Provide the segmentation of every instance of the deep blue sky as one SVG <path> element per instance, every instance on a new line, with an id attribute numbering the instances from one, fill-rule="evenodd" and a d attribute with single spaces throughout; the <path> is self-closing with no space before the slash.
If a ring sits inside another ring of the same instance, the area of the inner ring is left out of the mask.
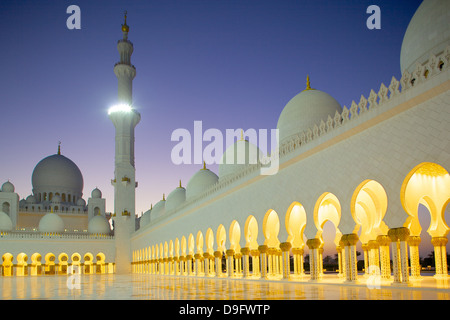
<path id="1" fill-rule="evenodd" d="M 244 128 L 267 129 L 276 128 L 278 117 L 288 101 L 305 88 L 305 75 L 310 74 L 312 87 L 329 93 L 343 105 L 349 106 L 353 100 L 359 102 L 361 94 L 368 96 L 371 89 L 378 91 L 381 83 L 389 84 L 393 75 L 400 80 L 400 52 L 403 36 L 410 20 L 421 1 L 417 0 L 324 1 L 277 0 L 91 1 L 21 1 L 1 0 L 0 5 L 0 76 L 1 132 L 0 183 L 10 179 L 22 199 L 31 193 L 31 174 L 36 164 L 44 157 L 56 153 L 58 141 L 62 140 L 62 152 L 79 166 L 84 176 L 84 198 L 88 198 L 93 188 L 99 186 L 107 200 L 107 211 L 113 211 L 113 188 L 110 184 L 114 171 L 114 128 L 107 116 L 107 108 L 117 101 L 117 81 L 112 68 L 119 58 L 115 43 L 122 37 L 123 10 L 128 10 L 129 38 L 134 44 L 132 63 L 137 67 L 137 76 L 134 82 L 134 104 L 143 117 L 136 130 L 137 213 L 146 210 L 175 188 L 181 178 L 184 186 L 201 165 L 172 165 L 169 153 L 175 144 L 170 139 L 172 131 L 178 128 L 192 129 L 194 120 L 203 120 L 203 128 Z M 381 8 L 381 30 L 366 29 L 367 7 L 373 3 Z M 68 30 L 66 8 L 73 3 L 81 8 L 81 30 Z"/>

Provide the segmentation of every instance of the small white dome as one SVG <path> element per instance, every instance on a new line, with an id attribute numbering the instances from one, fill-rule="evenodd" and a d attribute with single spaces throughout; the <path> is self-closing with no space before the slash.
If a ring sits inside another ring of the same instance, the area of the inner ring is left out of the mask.
<path id="1" fill-rule="evenodd" d="M 188 200 L 194 198 L 207 190 L 215 184 L 216 184 L 218 180 L 218 176 L 213 172 L 208 169 L 204 165 L 204 167 L 194 174 L 190 179 L 186 187 L 186 197 Z"/>
<path id="2" fill-rule="evenodd" d="M 26 199 L 26 203 L 31 204 L 37 203 L 36 202 L 36 197 L 35 199 L 34 195 L 29 195 Z"/>
<path id="3" fill-rule="evenodd" d="M 160 200 L 159 202 L 154 205 L 151 211 L 151 218 L 152 220 L 164 215 L 165 211 L 165 207 L 166 201 L 164 200 Z"/>
<path id="4" fill-rule="evenodd" d="M 79 198 L 77 201 L 77 206 L 84 206 L 82 207 L 86 206 L 86 202 L 83 198 Z"/>
<path id="5" fill-rule="evenodd" d="M 111 230 L 110 225 L 107 219 L 102 215 L 97 215 L 95 216 L 89 220 L 88 227 L 88 232 L 92 234 L 110 234 Z"/>
<path id="6" fill-rule="evenodd" d="M 54 203 L 61 203 L 61 196 L 59 195 L 54 195 L 52 198 L 51 202 Z"/>
<path id="7" fill-rule="evenodd" d="M 91 195 L 91 198 L 102 198 L 102 192 L 97 188 L 96 188 L 92 191 Z"/>
<path id="8" fill-rule="evenodd" d="M 10 218 L 5 212 L 1 211 L 0 212 L 0 231 L 11 231 L 12 229 L 12 222 Z"/>
<path id="9" fill-rule="evenodd" d="M 62 219 L 58 214 L 54 213 L 47 213 L 41 218 L 39 222 L 38 229 L 41 232 L 60 233 L 64 232 L 64 223 Z"/>
<path id="10" fill-rule="evenodd" d="M 241 139 L 235 143 L 231 146 L 227 148 L 222 157 L 221 162 L 219 166 L 219 179 L 232 175 L 251 166 L 257 165 L 260 161 L 262 154 L 259 148 L 255 145 L 246 140 Z"/>
<path id="11" fill-rule="evenodd" d="M 5 182 L 2 186 L 2 187 L 1 191 L 4 192 L 9 193 L 13 193 L 15 189 L 14 185 L 10 182 L 9 181 Z"/>
<path id="12" fill-rule="evenodd" d="M 140 227 L 144 227 L 146 225 L 150 223 L 150 214 L 151 216 L 152 209 L 151 209 L 147 211 L 141 216 L 140 221 Z"/>
<path id="13" fill-rule="evenodd" d="M 280 115 L 277 126 L 279 130 L 279 140 L 281 144 L 294 135 L 313 128 L 314 125 L 319 126 L 321 120 L 327 121 L 328 116 L 334 117 L 336 111 L 341 113 L 342 109 L 339 103 L 329 94 L 319 90 L 312 89 L 308 89 L 301 92 L 291 99 L 286 105 Z"/>
<path id="14" fill-rule="evenodd" d="M 171 192 L 168 196 L 166 200 L 165 209 L 167 211 L 173 210 L 183 203 L 186 199 L 186 189 L 180 186 L 179 186 Z"/>
<path id="15" fill-rule="evenodd" d="M 404 36 L 401 49 L 400 60 L 402 74 L 406 71 L 413 73 L 417 63 L 423 64 L 427 62 L 431 54 L 437 55 L 444 51 L 446 46 L 450 45 L 450 1 L 446 0 L 425 0 L 418 8 L 410 22 Z"/>

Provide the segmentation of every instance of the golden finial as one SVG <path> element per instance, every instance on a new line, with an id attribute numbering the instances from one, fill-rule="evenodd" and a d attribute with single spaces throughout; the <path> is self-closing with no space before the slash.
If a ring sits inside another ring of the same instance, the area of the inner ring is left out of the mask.
<path id="1" fill-rule="evenodd" d="M 162 201 L 165 201 L 165 194 L 163 192 L 163 197 Z"/>
<path id="2" fill-rule="evenodd" d="M 151 211 L 153 207 L 151 203 L 151 207 L 150 209 Z"/>
<path id="3" fill-rule="evenodd" d="M 244 141 L 244 136 L 243 129 L 241 129 L 241 137 L 240 141 Z"/>
<path id="4" fill-rule="evenodd" d="M 61 155 L 61 148 L 60 150 L 61 141 L 59 141 L 58 144 L 58 153 L 56 154 Z"/>
<path id="5" fill-rule="evenodd" d="M 182 188 L 181 179 L 179 181 L 179 188 Z"/>
<path id="6" fill-rule="evenodd" d="M 128 34 L 129 30 L 129 27 L 126 22 L 127 16 L 127 11 L 125 11 L 124 14 L 124 24 L 122 24 L 122 32 L 127 32 Z"/>
<path id="7" fill-rule="evenodd" d="M 206 170 L 206 163 L 207 162 L 203 161 L 203 166 L 202 170 Z"/>
<path id="8" fill-rule="evenodd" d="M 306 82 L 306 87 L 305 91 L 308 90 L 313 90 L 315 89 L 311 88 L 309 75 L 307 75 Z"/>

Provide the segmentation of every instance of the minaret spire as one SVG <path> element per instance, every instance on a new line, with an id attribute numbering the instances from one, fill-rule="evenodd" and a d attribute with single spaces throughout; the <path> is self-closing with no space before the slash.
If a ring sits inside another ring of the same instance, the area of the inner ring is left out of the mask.
<path id="1" fill-rule="evenodd" d="M 136 74 L 136 69 L 131 63 L 131 56 L 133 52 L 133 45 L 128 39 L 129 27 L 127 24 L 127 11 L 125 11 L 124 16 L 124 23 L 121 28 L 123 35 L 123 39 L 119 40 L 117 46 L 120 56 L 120 60 L 115 64 L 114 71 L 118 79 L 118 97 L 119 103 L 131 106 L 132 104 L 132 82 Z"/>

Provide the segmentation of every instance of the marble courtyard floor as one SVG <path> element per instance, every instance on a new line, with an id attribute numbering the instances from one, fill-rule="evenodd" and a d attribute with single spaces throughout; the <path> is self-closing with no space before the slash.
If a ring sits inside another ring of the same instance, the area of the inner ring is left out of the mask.
<path id="1" fill-rule="evenodd" d="M 110 300 L 118 299 L 133 300 L 259 300 L 291 300 L 295 299 L 314 300 L 450 300 L 450 280 L 438 280 L 430 276 L 424 276 L 422 280 L 413 282 L 409 287 L 386 284 L 376 285 L 368 285 L 362 276 L 358 284 L 345 284 L 334 275 L 324 275 L 324 279 L 320 283 L 285 281 L 266 281 L 235 279 L 165 276 L 145 274 L 118 275 L 114 274 L 103 274 L 101 275 L 80 275 L 78 279 L 79 288 L 74 285 L 77 281 L 68 282 L 68 276 L 63 275 L 14 277 L 0 277 L 0 299 L 36 299 L 91 300 L 95 299 Z"/>

